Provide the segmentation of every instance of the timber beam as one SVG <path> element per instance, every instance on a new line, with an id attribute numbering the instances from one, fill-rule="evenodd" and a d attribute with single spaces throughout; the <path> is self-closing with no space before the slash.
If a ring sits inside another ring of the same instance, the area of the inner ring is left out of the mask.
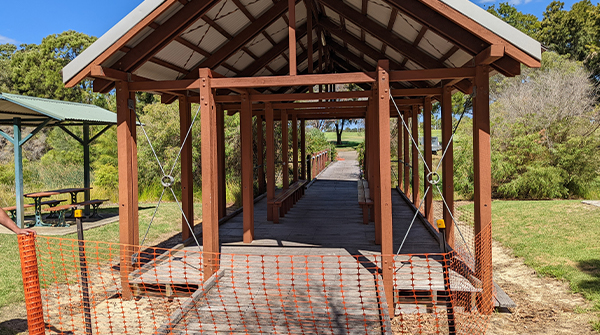
<path id="1" fill-rule="evenodd" d="M 289 41 L 285 39 L 275 45 L 268 51 L 263 55 L 257 59 L 251 64 L 247 66 L 244 70 L 237 75 L 237 77 L 251 77 L 259 71 L 270 63 L 280 55 L 284 53 L 288 49 Z M 307 33 L 307 28 L 305 23 L 296 29 L 296 34 L 298 39 L 303 38 Z M 300 61 L 301 57 L 299 55 L 298 59 L 300 63 L 304 60 Z"/>
<path id="2" fill-rule="evenodd" d="M 410 43 L 389 33 L 385 27 L 374 21 L 367 16 L 362 14 L 340 0 L 321 0 L 319 1 L 341 16 L 357 25 L 393 49 L 417 64 L 426 68 L 442 68 L 446 66 L 441 62 L 417 48 Z"/>
<path id="3" fill-rule="evenodd" d="M 390 82 L 405 81 L 432 80 L 458 79 L 471 78 L 475 78 L 475 69 L 473 66 L 468 68 L 438 68 L 417 70 L 401 71 L 390 71 L 389 78 Z"/>
<path id="4" fill-rule="evenodd" d="M 450 41 L 457 44 L 460 48 L 472 55 L 477 55 L 485 49 L 491 44 L 503 44 L 501 38 L 486 30 L 474 27 L 475 35 L 466 29 L 466 25 L 472 25 L 476 24 L 458 13 L 450 6 L 432 1 L 406 0 L 389 0 L 389 4 L 411 18 Z M 514 76 L 520 74 L 520 66 L 519 61 L 530 67 L 540 67 L 532 61 L 532 57 L 527 56 L 515 47 L 511 45 L 511 50 L 524 57 L 519 57 L 518 61 L 508 56 L 503 57 L 494 63 L 493 67 L 505 76 Z M 455 15 L 458 21 L 448 18 Z M 430 7 L 436 7 L 438 11 L 432 11 Z"/>
<path id="5" fill-rule="evenodd" d="M 279 19 L 285 12 L 288 8 L 288 1 L 279 1 L 270 8 L 241 32 L 228 42 L 216 51 L 209 57 L 201 62 L 193 68 L 185 78 L 197 78 L 197 69 L 202 68 L 215 68 L 225 61 L 241 48 L 263 31 L 267 27 Z M 295 0 L 296 4 L 300 0 Z"/>
<path id="6" fill-rule="evenodd" d="M 157 27 L 151 34 L 132 49 L 113 66 L 121 71 L 132 71 L 138 68 L 150 58 L 161 50 L 177 36 L 190 26 L 211 9 L 219 1 L 214 0 L 210 1 L 193 1 L 185 3 L 183 8 L 176 13 L 164 23 Z"/>

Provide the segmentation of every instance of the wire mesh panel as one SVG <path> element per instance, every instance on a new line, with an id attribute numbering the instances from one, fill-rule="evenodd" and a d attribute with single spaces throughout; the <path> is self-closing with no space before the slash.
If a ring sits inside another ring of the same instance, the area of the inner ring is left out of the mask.
<path id="1" fill-rule="evenodd" d="M 479 268 L 458 250 L 445 254 L 397 255 L 394 262 L 393 299 L 386 298 L 381 274 L 381 255 L 285 255 L 279 250 L 270 254 L 229 254 L 207 255 L 195 250 L 147 248 L 88 241 L 81 249 L 78 240 L 36 237 L 36 250 L 46 333 L 103 334 L 227 334 L 235 333 L 268 334 L 480 334 L 485 332 L 490 316 L 483 312 L 491 298 L 482 295 Z M 218 259 L 219 269 L 206 279 L 203 265 L 207 259 Z M 119 260 L 126 254 L 136 265 L 127 276 L 123 276 Z M 123 282 L 133 293 L 133 299 L 127 300 L 123 297 Z M 388 315 L 388 304 L 393 304 L 394 315 Z M 86 317 L 90 326 L 86 332 Z"/>

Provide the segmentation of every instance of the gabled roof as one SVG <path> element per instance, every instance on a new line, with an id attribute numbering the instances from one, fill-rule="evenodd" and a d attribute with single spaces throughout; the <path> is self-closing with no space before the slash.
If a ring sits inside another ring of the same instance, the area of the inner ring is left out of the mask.
<path id="1" fill-rule="evenodd" d="M 469 66 L 474 57 L 492 45 L 503 45 L 505 55 L 491 65 L 494 70 L 509 76 L 520 73 L 520 64 L 538 68 L 541 58 L 541 44 L 469 1 L 458 0 L 296 0 L 297 52 L 298 74 L 306 70 L 312 60 L 316 73 L 320 51 L 324 57 L 323 72 L 342 72 L 373 71 L 379 58 L 389 58 L 393 69 L 415 70 L 419 69 Z M 146 0 L 63 69 L 63 80 L 69 87 L 86 78 L 94 78 L 93 65 L 130 74 L 129 78 L 144 80 L 176 80 L 198 78 L 198 68 L 207 67 L 227 77 L 240 77 L 282 75 L 288 74 L 288 8 L 286 0 Z M 113 82 L 98 75 L 93 88 L 104 93 L 113 87 Z M 404 87 L 429 87 L 438 85 L 439 81 L 405 82 Z M 307 31 L 307 12 L 313 13 L 313 30 Z M 308 39 L 313 41 L 313 55 L 308 55 Z"/>
<path id="2" fill-rule="evenodd" d="M 31 97 L 5 93 L 0 93 L 0 124 L 13 124 L 13 119 L 17 117 L 22 119 L 22 125 L 33 126 L 40 124 L 46 119 L 50 118 L 51 120 L 48 125 L 80 123 L 85 122 L 92 124 L 97 124 L 108 125 L 117 123 L 117 117 L 115 113 L 94 105 Z"/>

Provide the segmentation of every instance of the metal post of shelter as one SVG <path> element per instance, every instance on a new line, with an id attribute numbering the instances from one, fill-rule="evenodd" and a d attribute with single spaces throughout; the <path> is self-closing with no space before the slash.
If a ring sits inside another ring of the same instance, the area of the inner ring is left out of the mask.
<path id="1" fill-rule="evenodd" d="M 24 208 L 23 173 L 22 152 L 21 139 L 22 141 L 21 126 L 21 118 L 13 118 L 13 142 L 14 148 L 15 182 L 16 206 L 16 218 L 18 227 L 23 228 L 24 226 Z"/>

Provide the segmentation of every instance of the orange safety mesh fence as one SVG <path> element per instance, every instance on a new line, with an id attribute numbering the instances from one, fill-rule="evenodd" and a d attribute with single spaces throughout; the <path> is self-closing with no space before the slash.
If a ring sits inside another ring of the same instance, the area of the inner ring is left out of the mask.
<path id="1" fill-rule="evenodd" d="M 336 255 L 318 255 L 319 249 L 312 249 L 315 255 L 289 255 L 293 250 L 273 247 L 271 254 L 229 254 L 207 255 L 191 247 L 180 249 L 143 248 L 107 243 L 85 241 L 85 248 L 79 248 L 79 241 L 39 236 L 35 242 L 46 333 L 103 334 L 197 334 L 234 333 L 335 334 L 480 334 L 485 332 L 489 319 L 492 291 L 486 291 L 485 274 L 486 268 L 481 262 L 463 258 L 461 249 L 450 253 L 384 256 L 384 260 L 395 257 L 391 272 L 382 272 L 382 256 L 377 254 L 352 255 L 341 251 Z M 217 258 L 220 266 L 214 274 L 204 273 L 204 262 Z M 128 274 L 129 265 L 121 269 L 120 258 L 135 263 Z M 385 295 L 384 282 L 389 282 L 393 296 Z"/>
<path id="2" fill-rule="evenodd" d="M 28 330 L 31 335 L 38 334 L 43 334 L 44 330 L 44 324 L 42 304 L 38 272 L 38 268 L 34 236 L 30 235 L 18 235 L 18 242 L 20 254 L 21 266 L 24 289 L 24 295 L 27 308 Z"/>

